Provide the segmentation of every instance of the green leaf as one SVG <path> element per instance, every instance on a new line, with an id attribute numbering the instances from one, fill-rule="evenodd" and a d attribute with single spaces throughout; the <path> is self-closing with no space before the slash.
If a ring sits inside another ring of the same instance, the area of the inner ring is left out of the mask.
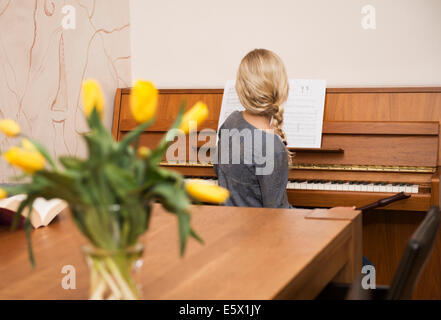
<path id="1" fill-rule="evenodd" d="M 32 203 L 29 207 L 29 214 L 25 221 L 25 226 L 24 224 L 26 236 L 28 248 L 28 251 L 30 262 L 33 269 L 35 266 L 35 260 L 33 252 L 31 237 L 31 232 L 32 228 L 31 219 Z"/>
<path id="2" fill-rule="evenodd" d="M 185 212 L 181 212 L 179 213 L 178 214 L 179 232 L 180 238 L 180 252 L 181 256 L 183 256 L 185 252 L 188 236 L 189 236 L 191 231 L 190 224 L 190 218 L 191 220 L 190 214 L 189 214 Z"/>
<path id="3" fill-rule="evenodd" d="M 130 172 L 122 168 L 120 168 L 110 163 L 109 163 L 104 166 L 104 171 L 108 180 L 111 184 L 112 188 L 118 195 L 120 198 L 125 199 L 129 194 L 129 193 L 134 191 L 137 187 L 137 181 Z"/>
<path id="4" fill-rule="evenodd" d="M 128 134 L 125 137 L 119 144 L 118 148 L 118 152 L 124 152 L 129 145 L 137 138 L 149 127 L 153 124 L 154 120 L 154 118 L 149 121 L 145 123 L 141 124 Z"/>
<path id="5" fill-rule="evenodd" d="M 204 242 L 202 238 L 192 229 L 190 231 L 191 238 L 192 237 L 198 241 L 199 243 L 204 244 Z"/>
<path id="6" fill-rule="evenodd" d="M 91 113 L 87 119 L 88 124 L 90 129 L 95 129 L 99 131 L 102 131 L 103 128 L 100 114 L 96 108 L 93 108 L 92 112 Z"/>
<path id="7" fill-rule="evenodd" d="M 31 138 L 27 138 L 35 147 L 44 158 L 46 159 L 53 169 L 55 169 L 57 168 L 56 164 L 52 158 L 49 153 L 43 145 L 37 141 Z"/>
<path id="8" fill-rule="evenodd" d="M 190 203 L 185 190 L 173 183 L 167 182 L 160 182 L 152 188 L 151 193 L 156 196 L 166 210 L 172 213 L 176 214 L 182 211 L 184 211 L 189 207 Z"/>
<path id="9" fill-rule="evenodd" d="M 84 161 L 81 160 L 77 158 L 73 157 L 65 156 L 63 156 L 59 158 L 60 163 L 61 163 L 66 169 L 75 171 L 79 171 L 84 169 Z"/>
<path id="10" fill-rule="evenodd" d="M 19 222 L 22 216 L 22 214 L 25 208 L 31 203 L 31 199 L 29 197 L 20 203 L 20 204 L 14 216 L 13 222 L 11 228 L 12 231 L 16 230 Z"/>
<path id="11" fill-rule="evenodd" d="M 170 133 L 171 131 L 180 127 L 184 113 L 186 103 L 184 100 L 181 104 L 178 115 L 173 124 L 169 130 L 164 136 L 156 149 L 152 151 L 152 153 L 148 159 L 151 164 L 153 165 L 157 165 L 164 157 L 165 153 L 166 153 L 168 148 L 172 141 L 170 141 L 171 137 L 170 138 Z"/>

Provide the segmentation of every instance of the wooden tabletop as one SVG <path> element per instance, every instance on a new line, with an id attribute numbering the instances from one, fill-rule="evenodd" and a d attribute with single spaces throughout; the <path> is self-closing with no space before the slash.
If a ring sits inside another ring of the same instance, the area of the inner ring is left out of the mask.
<path id="1" fill-rule="evenodd" d="M 332 280 L 350 282 L 361 267 L 361 212 L 345 209 L 334 209 L 327 211 L 241 208 L 206 206 L 195 206 L 191 209 L 193 227 L 205 241 L 204 246 L 190 239 L 184 259 L 179 256 L 177 221 L 174 216 L 166 213 L 159 206 L 155 206 L 150 230 L 142 240 L 145 244 L 144 264 L 135 277 L 142 286 L 144 299 L 270 299 L 313 298 Z M 88 299 L 88 270 L 79 246 L 87 242 L 75 228 L 67 211 L 48 227 L 35 230 L 32 236 L 37 266 L 33 271 L 28 261 L 26 242 L 23 231 L 11 232 L 0 228 L 0 299 Z M 61 270 L 67 265 L 74 266 L 76 273 L 76 290 L 64 290 L 61 285 L 64 275 Z"/>

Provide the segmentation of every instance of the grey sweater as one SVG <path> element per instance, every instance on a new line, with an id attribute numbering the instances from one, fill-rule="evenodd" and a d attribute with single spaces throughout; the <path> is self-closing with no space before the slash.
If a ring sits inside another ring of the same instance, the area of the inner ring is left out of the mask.
<path id="1" fill-rule="evenodd" d="M 288 155 L 282 141 L 279 136 L 256 128 L 245 120 L 241 112 L 235 111 L 228 117 L 219 130 L 219 138 L 216 152 L 214 169 L 220 185 L 230 191 L 230 199 L 224 204 L 228 206 L 251 207 L 282 208 L 292 208 L 287 199 L 286 191 L 289 170 Z"/>

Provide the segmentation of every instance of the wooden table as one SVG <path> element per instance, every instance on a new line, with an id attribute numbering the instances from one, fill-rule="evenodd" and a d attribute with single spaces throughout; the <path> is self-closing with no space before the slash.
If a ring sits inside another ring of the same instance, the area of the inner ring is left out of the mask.
<path id="1" fill-rule="evenodd" d="M 177 223 L 175 217 L 166 213 L 159 206 L 155 206 L 150 230 L 143 240 L 146 245 L 144 264 L 136 278 L 142 285 L 144 299 L 313 299 L 330 281 L 351 282 L 361 269 L 361 212 L 342 208 L 327 210 L 296 210 L 241 208 L 205 206 L 192 207 L 192 224 L 206 243 L 202 245 L 193 240 L 189 241 L 185 258 L 179 258 Z M 37 266 L 32 271 L 28 260 L 26 243 L 23 231 L 11 232 L 0 229 L 0 299 L 88 299 L 88 271 L 79 246 L 87 242 L 75 228 L 66 211 L 49 227 L 35 230 L 32 237 Z M 76 290 L 64 290 L 61 285 L 64 275 L 61 270 L 67 265 L 74 266 L 76 271 Z"/>

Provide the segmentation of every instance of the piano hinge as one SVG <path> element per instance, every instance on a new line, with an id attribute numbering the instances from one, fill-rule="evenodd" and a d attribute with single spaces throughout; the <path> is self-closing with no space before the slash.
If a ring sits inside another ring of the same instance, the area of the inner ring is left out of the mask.
<path id="1" fill-rule="evenodd" d="M 161 163 L 160 161 L 160 166 L 171 167 L 205 167 L 209 168 L 214 166 L 213 165 L 212 163 L 199 163 L 181 162 L 170 162 L 162 161 Z"/>
<path id="2" fill-rule="evenodd" d="M 290 166 L 290 169 L 312 170 L 345 171 L 375 172 L 396 172 L 419 173 L 434 173 L 437 169 L 433 167 L 400 166 L 371 165 L 349 165 L 327 164 L 294 164 Z M 208 168 L 213 167 L 213 163 L 199 163 L 181 162 L 173 163 L 164 161 L 160 163 L 161 166 L 172 167 L 204 167 Z"/>
<path id="3" fill-rule="evenodd" d="M 420 173 L 434 173 L 437 169 L 433 167 L 426 167 L 404 166 L 396 166 L 374 165 L 348 165 L 326 164 L 295 164 L 290 167 L 291 169 L 312 170 L 319 170 L 342 171 L 350 171 L 373 172 L 397 172 Z"/>

